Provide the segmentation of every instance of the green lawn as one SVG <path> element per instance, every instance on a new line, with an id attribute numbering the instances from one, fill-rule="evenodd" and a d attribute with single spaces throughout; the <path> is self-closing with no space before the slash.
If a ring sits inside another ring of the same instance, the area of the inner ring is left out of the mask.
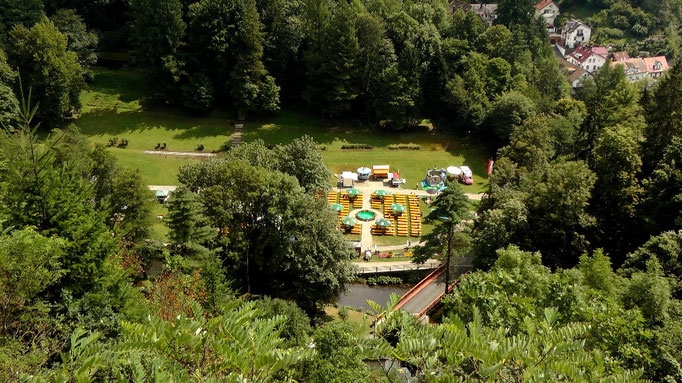
<path id="1" fill-rule="evenodd" d="M 322 123 L 316 118 L 304 112 L 289 109 L 282 111 L 272 118 L 247 123 L 245 132 L 243 137 L 245 141 L 260 139 L 271 145 L 288 142 L 305 134 L 312 136 L 319 145 L 325 148 L 322 154 L 325 162 L 332 172 L 338 174 L 345 170 L 354 170 L 361 166 L 369 166 L 383 164 L 390 165 L 392 169 L 398 171 L 406 181 L 405 187 L 412 189 L 424 178 L 427 169 L 435 167 L 440 168 L 450 166 L 468 165 L 474 173 L 475 184 L 470 186 L 463 185 L 465 192 L 474 193 L 482 192 L 487 187 L 487 176 L 485 172 L 489 153 L 479 148 L 471 148 L 461 139 L 446 134 L 429 132 L 427 127 L 421 127 L 403 132 L 384 131 L 362 127 L 358 124 L 338 123 Z M 389 144 L 419 144 L 423 149 L 411 151 L 386 149 Z M 371 150 L 341 150 L 342 144 L 370 144 L 375 148 Z"/>
<path id="2" fill-rule="evenodd" d="M 155 203 L 152 210 L 153 215 L 155 220 L 152 229 L 152 234 L 153 238 L 162 241 L 168 241 L 168 232 L 169 230 L 162 219 L 155 218 L 160 215 L 167 216 L 168 212 L 166 205 L 159 203 Z"/>
<path id="3" fill-rule="evenodd" d="M 398 236 L 394 236 L 372 235 L 372 243 L 382 246 L 405 245 L 409 239 L 413 243 L 418 241 L 418 238 L 412 237 Z"/>
<path id="4" fill-rule="evenodd" d="M 200 144 L 205 145 L 205 151 L 215 151 L 231 139 L 234 121 L 230 113 L 216 111 L 204 116 L 196 116 L 174 109 L 162 109 L 145 105 L 144 96 L 148 93 L 142 72 L 138 70 L 115 70 L 96 68 L 94 80 L 81 95 L 83 107 L 81 116 L 74 122 L 92 142 L 105 144 L 113 137 L 129 139 L 129 145 L 124 149 L 114 148 L 110 149 L 123 165 L 139 169 L 148 184 L 177 184 L 177 171 L 180 166 L 195 159 L 148 155 L 142 151 L 154 149 L 157 143 L 166 143 L 168 151 L 192 151 Z M 285 109 L 273 116 L 249 121 L 245 125 L 244 141 L 262 139 L 269 145 L 288 142 L 305 134 L 311 135 L 324 149 L 322 153 L 325 162 L 334 173 L 379 164 L 388 164 L 407 181 L 406 187 L 413 188 L 422 180 L 428 168 L 467 164 L 474 171 L 475 185 L 464 186 L 465 192 L 479 192 L 485 189 L 487 182 L 485 170 L 488 153 L 453 136 L 432 132 L 425 126 L 402 132 L 381 131 L 364 127 L 359 123 L 345 121 L 341 123 L 320 122 L 319 118 L 301 110 Z M 394 151 L 386 149 L 388 145 L 399 143 L 419 144 L 423 148 L 418 151 Z M 374 146 L 373 150 L 356 151 L 342 150 L 341 146 L 346 143 L 364 143 Z"/>
<path id="5" fill-rule="evenodd" d="M 177 175 L 180 166 L 197 161 L 189 158 L 172 156 L 158 156 L 148 155 L 138 151 L 128 149 L 112 148 L 110 150 L 116 157 L 121 165 L 139 170 L 147 184 L 154 185 L 178 185 Z"/>
<path id="6" fill-rule="evenodd" d="M 89 88 L 81 93 L 82 112 L 79 118 L 73 121 L 86 136 L 94 143 L 107 144 L 110 138 L 128 139 L 129 143 L 125 149 L 119 148 L 110 149 L 123 165 L 139 169 L 148 184 L 177 184 L 177 172 L 180 166 L 195 160 L 181 157 L 165 156 L 156 156 L 142 153 L 146 150 L 153 150 L 158 143 L 166 143 L 166 151 L 194 151 L 200 143 L 205 146 L 204 151 L 215 151 L 220 149 L 226 142 L 230 141 L 233 130 L 233 120 L 229 114 L 217 112 L 204 116 L 194 116 L 176 110 L 144 107 L 144 96 L 148 93 L 143 74 L 138 70 L 115 70 L 95 68 L 95 77 Z"/>
<path id="7" fill-rule="evenodd" d="M 347 323 L 351 324 L 355 331 L 358 336 L 366 337 L 370 333 L 371 329 L 371 325 L 373 318 L 365 313 L 349 308 L 348 313 Z M 323 308 L 329 320 L 335 320 L 342 321 L 339 315 L 339 309 L 330 305 Z"/>

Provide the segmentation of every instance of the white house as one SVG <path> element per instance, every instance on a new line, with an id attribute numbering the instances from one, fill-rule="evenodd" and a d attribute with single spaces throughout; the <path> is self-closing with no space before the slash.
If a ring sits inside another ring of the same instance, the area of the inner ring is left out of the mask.
<path id="1" fill-rule="evenodd" d="M 535 17 L 542 17 L 545 21 L 546 24 L 554 25 L 554 21 L 560 14 L 559 7 L 551 0 L 543 0 L 536 4 L 535 5 Z"/>
<path id="2" fill-rule="evenodd" d="M 587 44 L 590 40 L 592 30 L 591 27 L 585 24 L 578 20 L 573 19 L 568 21 L 562 30 L 561 38 L 564 42 L 565 46 L 572 49 L 579 45 Z"/>
<path id="3" fill-rule="evenodd" d="M 578 66 L 586 71 L 591 73 L 595 72 L 608 61 L 608 50 L 603 47 L 596 47 L 580 46 L 566 56 L 566 60 L 573 64 Z"/>
<path id="4" fill-rule="evenodd" d="M 626 77 L 627 80 L 632 82 L 640 80 L 646 77 L 649 75 L 645 61 L 641 58 L 630 58 L 613 63 L 617 65 L 623 65 Z"/>

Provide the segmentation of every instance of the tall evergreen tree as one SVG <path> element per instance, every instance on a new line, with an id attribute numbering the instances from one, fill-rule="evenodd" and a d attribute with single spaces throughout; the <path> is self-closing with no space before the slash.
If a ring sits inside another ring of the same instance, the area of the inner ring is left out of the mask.
<path id="1" fill-rule="evenodd" d="M 659 82 L 653 92 L 650 104 L 646 111 L 647 127 L 645 133 L 646 143 L 644 147 L 643 169 L 645 175 L 650 174 L 662 158 L 666 147 L 672 142 L 675 137 L 682 137 L 682 117 L 679 112 L 682 108 L 682 73 L 682 65 L 674 65 Z"/>
<path id="2" fill-rule="evenodd" d="M 357 62 L 359 47 L 355 25 L 355 15 L 350 5 L 345 0 L 336 4 L 329 22 L 324 29 L 318 46 L 310 48 L 305 54 L 308 82 L 306 93 L 306 98 L 309 103 L 318 107 L 322 114 L 337 116 L 350 109 L 353 101 L 358 95 L 358 73 Z"/>
<path id="3" fill-rule="evenodd" d="M 172 192 L 172 197 L 168 202 L 168 214 L 166 223 L 170 230 L 169 234 L 169 238 L 175 245 L 184 246 L 194 244 L 202 246 L 215 237 L 217 233 L 215 229 L 211 228 L 207 218 L 204 214 L 204 209 L 197 194 L 192 192 L 183 185 Z"/>
<path id="4" fill-rule="evenodd" d="M 424 222 L 435 225 L 434 230 L 423 238 L 424 244 L 416 249 L 413 262 L 422 263 L 437 254 L 444 260 L 445 268 L 445 293 L 447 294 L 450 281 L 450 273 L 452 256 L 464 256 L 469 250 L 471 240 L 470 236 L 469 221 L 471 217 L 468 198 L 457 183 L 449 182 L 446 189 L 436 198 L 432 205 L 433 210 L 426 216 Z"/>
<path id="5" fill-rule="evenodd" d="M 682 228 L 682 137 L 675 137 L 664 151 L 663 157 L 649 177 L 643 181 L 644 189 L 644 196 L 641 206 L 640 214 L 644 217 L 649 227 L 649 232 L 653 233 Z"/>
<path id="6" fill-rule="evenodd" d="M 184 63 L 181 58 L 180 53 L 186 28 L 183 18 L 183 6 L 180 0 L 132 0 L 130 4 L 133 17 L 132 33 L 135 50 L 140 63 L 148 69 L 151 75 L 150 82 L 155 90 L 155 96 L 162 100 L 175 101 L 179 98 L 177 86 L 181 80 L 184 73 Z"/>
<path id="7" fill-rule="evenodd" d="M 269 75 L 263 64 L 263 46 L 264 42 L 263 25 L 260 20 L 255 0 L 203 0 L 191 5 L 189 11 L 190 26 L 188 35 L 190 46 L 193 70 L 201 71 L 212 79 L 215 89 L 222 89 L 222 96 L 227 96 L 236 109 L 245 112 L 271 112 L 279 109 L 279 89 L 273 77 Z"/>

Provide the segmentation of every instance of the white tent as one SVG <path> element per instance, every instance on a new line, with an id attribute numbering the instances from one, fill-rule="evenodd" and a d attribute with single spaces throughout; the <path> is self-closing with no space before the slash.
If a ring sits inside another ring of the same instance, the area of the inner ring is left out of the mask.
<path id="1" fill-rule="evenodd" d="M 358 179 L 358 174 L 351 172 L 345 171 L 341 174 L 341 178 L 344 179 L 350 179 L 354 181 L 357 181 Z"/>
<path id="2" fill-rule="evenodd" d="M 447 175 L 451 178 L 457 177 L 461 175 L 462 174 L 462 170 L 459 167 L 451 166 L 446 169 Z"/>

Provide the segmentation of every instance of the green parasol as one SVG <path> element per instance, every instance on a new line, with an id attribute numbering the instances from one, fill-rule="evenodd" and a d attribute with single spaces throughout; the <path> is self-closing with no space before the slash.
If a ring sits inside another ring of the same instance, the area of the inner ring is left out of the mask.
<path id="1" fill-rule="evenodd" d="M 354 188 L 350 188 L 346 190 L 346 192 L 349 196 L 354 197 L 358 196 L 360 193 L 360 191 L 358 189 Z"/>
<path id="2" fill-rule="evenodd" d="M 401 213 L 405 211 L 405 206 L 401 204 L 395 203 L 390 206 L 391 210 L 392 210 L 397 213 Z"/>
<path id="3" fill-rule="evenodd" d="M 388 220 L 383 218 L 376 221 L 376 225 L 380 227 L 389 227 L 391 226 L 391 222 Z"/>
<path id="4" fill-rule="evenodd" d="M 357 221 L 358 220 L 350 216 L 346 216 L 341 220 L 342 224 L 348 226 L 352 226 L 356 225 Z"/>
<path id="5" fill-rule="evenodd" d="M 330 205 L 331 209 L 337 212 L 344 210 L 344 206 L 338 203 L 335 203 Z"/>
<path id="6" fill-rule="evenodd" d="M 391 194 L 388 191 L 384 190 L 377 190 L 373 193 L 381 197 L 387 196 Z"/>

